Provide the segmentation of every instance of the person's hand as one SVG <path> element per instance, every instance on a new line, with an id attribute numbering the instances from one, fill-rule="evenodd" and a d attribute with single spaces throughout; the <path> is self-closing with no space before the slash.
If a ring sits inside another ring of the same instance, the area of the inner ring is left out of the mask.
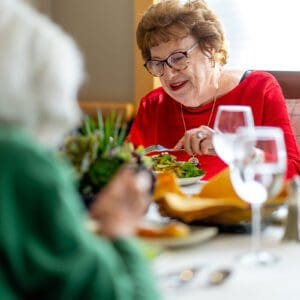
<path id="1" fill-rule="evenodd" d="M 141 217 L 147 208 L 150 202 L 149 190 L 151 185 L 151 178 L 147 172 L 134 173 L 134 171 L 127 168 L 125 168 L 120 171 L 106 187 L 98 194 L 97 198 L 90 208 L 91 217 L 99 221 L 101 225 L 101 231 L 103 235 L 112 238 L 129 236 L 134 234 L 139 221 Z"/>
<path id="2" fill-rule="evenodd" d="M 189 155 L 202 154 L 215 154 L 214 148 L 212 142 L 212 136 L 214 132 L 210 127 L 206 126 L 201 126 L 198 128 L 194 128 L 186 131 L 184 135 L 177 143 L 174 148 L 174 150 L 180 150 L 182 149 L 186 151 Z"/>

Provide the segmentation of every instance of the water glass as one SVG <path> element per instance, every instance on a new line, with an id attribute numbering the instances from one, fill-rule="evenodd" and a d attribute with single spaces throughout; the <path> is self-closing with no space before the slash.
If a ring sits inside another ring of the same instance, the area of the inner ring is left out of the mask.
<path id="1" fill-rule="evenodd" d="M 218 109 L 214 125 L 213 146 L 218 156 L 226 163 L 230 165 L 233 159 L 234 145 L 237 130 L 241 127 L 254 127 L 253 117 L 251 108 L 249 106 L 235 105 L 223 105 L 218 107 Z"/>
<path id="2" fill-rule="evenodd" d="M 256 127 L 252 128 L 240 128 L 237 132 L 237 138 L 234 144 L 233 159 L 230 170 L 231 181 L 235 190 L 239 197 L 251 205 L 252 215 L 252 248 L 250 252 L 240 256 L 240 262 L 248 264 L 260 264 L 267 265 L 277 260 L 277 257 L 265 251 L 261 251 L 261 210 L 262 204 L 272 197 L 276 196 L 282 188 L 284 181 L 286 169 L 286 152 L 283 134 L 281 128 L 269 127 Z"/>

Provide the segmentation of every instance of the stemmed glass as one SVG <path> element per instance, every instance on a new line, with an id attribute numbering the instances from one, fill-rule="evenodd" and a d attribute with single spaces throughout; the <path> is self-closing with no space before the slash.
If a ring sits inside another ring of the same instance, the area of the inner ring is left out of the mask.
<path id="1" fill-rule="evenodd" d="M 217 155 L 226 163 L 230 166 L 231 162 L 233 161 L 234 145 L 237 130 L 241 127 L 254 127 L 252 112 L 250 106 L 234 105 L 222 105 L 218 107 L 218 109 L 214 125 L 213 145 Z"/>
<path id="2" fill-rule="evenodd" d="M 240 262 L 248 264 L 269 264 L 277 260 L 277 257 L 265 251 L 261 251 L 261 208 L 263 203 L 271 197 L 276 196 L 280 191 L 284 181 L 286 169 L 286 152 L 282 129 L 273 127 L 256 127 L 252 128 L 240 128 L 237 133 L 237 138 L 234 144 L 234 149 L 233 153 L 234 157 L 231 167 L 230 172 L 231 181 L 236 192 L 240 198 L 251 204 L 252 216 L 252 251 L 239 257 Z"/>

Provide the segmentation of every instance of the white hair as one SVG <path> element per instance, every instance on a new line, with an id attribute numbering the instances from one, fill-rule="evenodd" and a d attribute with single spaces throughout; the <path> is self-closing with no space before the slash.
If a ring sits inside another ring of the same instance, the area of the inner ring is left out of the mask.
<path id="1" fill-rule="evenodd" d="M 64 136 L 79 123 L 81 113 L 77 101 L 77 92 L 83 78 L 83 66 L 82 57 L 73 39 L 47 18 L 41 15 L 25 4 L 18 1 L 0 0 L 0 126 L 20 126 L 44 144 L 53 147 L 61 143 Z"/>

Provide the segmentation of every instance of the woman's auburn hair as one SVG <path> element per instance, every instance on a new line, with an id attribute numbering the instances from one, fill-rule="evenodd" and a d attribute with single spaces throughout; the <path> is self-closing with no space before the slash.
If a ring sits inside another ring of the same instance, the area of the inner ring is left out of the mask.
<path id="1" fill-rule="evenodd" d="M 136 33 L 137 43 L 143 58 L 147 62 L 151 57 L 150 49 L 162 43 L 172 40 L 180 39 L 186 36 L 191 35 L 198 41 L 201 51 L 212 59 L 213 62 L 217 62 L 224 66 L 227 62 L 228 52 L 225 35 L 221 24 L 216 15 L 208 7 L 204 0 L 163 0 L 153 5 L 146 11 L 138 25 Z M 212 56 L 212 51 L 215 54 Z"/>

